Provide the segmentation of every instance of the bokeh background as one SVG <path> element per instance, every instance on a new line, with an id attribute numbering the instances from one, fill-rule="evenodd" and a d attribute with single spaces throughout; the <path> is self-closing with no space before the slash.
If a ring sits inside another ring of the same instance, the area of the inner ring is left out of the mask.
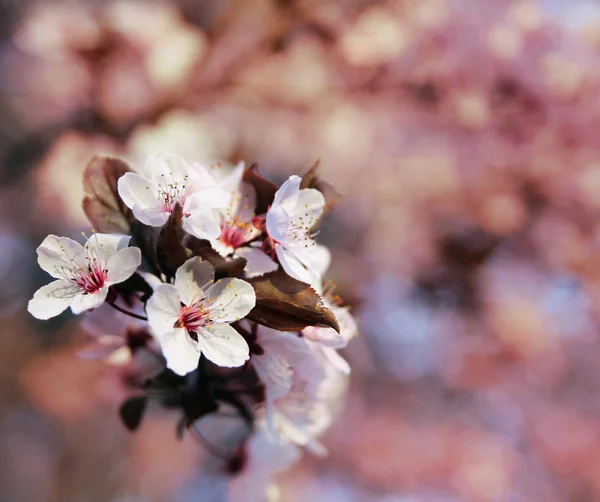
<path id="1" fill-rule="evenodd" d="M 126 433 L 115 412 L 126 390 L 104 365 L 75 357 L 86 341 L 78 320 L 67 314 L 43 324 L 25 312 L 26 301 L 48 278 L 35 264 L 35 248 L 48 232 L 74 236 L 91 231 L 81 209 L 83 168 L 94 153 L 120 155 L 136 165 L 150 152 L 175 151 L 190 161 L 239 160 L 258 162 L 263 174 L 276 181 L 306 170 L 320 157 L 323 175 L 345 195 L 342 204 L 328 216 L 319 238 L 334 250 L 331 278 L 360 319 L 361 335 L 343 352 L 353 367 L 348 399 L 338 421 L 323 440 L 332 454 L 325 460 L 306 459 L 280 478 L 284 501 L 469 502 L 600 501 L 600 2 L 581 0 L 349 0 L 0 1 L 0 501 L 5 502 L 89 502 L 219 501 L 200 474 L 203 451 L 192 439 L 174 439 L 175 416 L 155 410 L 135 434 Z"/>

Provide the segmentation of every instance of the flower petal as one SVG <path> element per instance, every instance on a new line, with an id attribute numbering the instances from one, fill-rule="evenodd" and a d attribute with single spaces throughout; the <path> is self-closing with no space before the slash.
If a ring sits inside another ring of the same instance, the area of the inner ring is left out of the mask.
<path id="1" fill-rule="evenodd" d="M 230 246 L 225 244 L 219 239 L 215 239 L 211 241 L 211 245 L 214 250 L 218 252 L 221 256 L 226 257 L 232 254 L 234 250 L 234 248 Z"/>
<path id="2" fill-rule="evenodd" d="M 156 288 L 153 294 L 148 301 L 146 307 L 146 311 L 150 327 L 159 334 L 171 332 L 179 317 L 180 307 L 180 299 L 178 290 L 175 286 L 168 284 L 162 284 Z"/>
<path id="3" fill-rule="evenodd" d="M 71 309 L 74 314 L 79 314 L 87 310 L 100 307 L 105 301 L 108 291 L 108 285 L 106 285 L 94 293 L 79 294 L 71 301 Z"/>
<path id="4" fill-rule="evenodd" d="M 107 264 L 107 280 L 110 285 L 122 282 L 126 280 L 134 274 L 141 263 L 141 252 L 139 248 L 135 247 L 127 247 L 129 248 L 122 249 L 110 257 Z"/>
<path id="5" fill-rule="evenodd" d="M 210 311 L 210 318 L 213 322 L 220 323 L 230 323 L 245 317 L 254 307 L 256 303 L 256 297 L 254 289 L 248 282 L 235 278 L 226 278 L 218 281 L 208 288 L 206 292 L 206 306 Z"/>
<path id="6" fill-rule="evenodd" d="M 227 324 L 214 324 L 198 332 L 198 343 L 205 357 L 217 365 L 227 367 L 237 367 L 243 365 L 245 361 L 249 359 L 249 348 L 245 339 L 233 328 Z"/>
<path id="7" fill-rule="evenodd" d="M 28 310 L 32 315 L 38 319 L 46 320 L 61 313 L 69 307 L 74 297 L 80 293 L 80 289 L 66 280 L 56 280 L 36 291 L 33 298 L 29 301 Z"/>
<path id="8" fill-rule="evenodd" d="M 286 242 L 288 230 L 290 226 L 290 219 L 288 214 L 282 207 L 271 207 L 267 213 L 265 222 L 267 233 L 274 239 L 279 242 Z"/>
<path id="9" fill-rule="evenodd" d="M 214 266 L 209 262 L 197 257 L 190 258 L 181 266 L 176 270 L 175 286 L 183 303 L 188 306 L 192 305 L 203 298 L 206 295 L 205 291 L 214 280 Z"/>
<path id="10" fill-rule="evenodd" d="M 201 352 L 200 345 L 189 337 L 185 329 L 173 329 L 158 336 L 163 354 L 166 360 L 168 367 L 177 374 L 183 376 L 197 368 Z"/>
<path id="11" fill-rule="evenodd" d="M 314 214 L 315 212 L 322 213 L 324 207 L 326 202 L 323 194 L 319 191 L 315 189 L 303 189 L 299 191 L 296 207 L 297 208 L 302 211 L 308 211 Z"/>
<path id="12" fill-rule="evenodd" d="M 210 210 L 210 214 L 205 214 L 197 213 L 193 214 L 189 217 L 183 219 L 182 228 L 188 233 L 200 239 L 214 240 L 220 236 L 221 230 L 220 225 L 218 224 L 214 210 Z"/>
<path id="13" fill-rule="evenodd" d="M 280 266 L 260 249 L 256 248 L 245 247 L 237 249 L 235 253 L 235 257 L 243 257 L 248 261 L 245 270 L 244 270 L 246 277 L 250 278 L 259 276 L 269 272 L 276 271 Z"/>
<path id="14" fill-rule="evenodd" d="M 206 212 L 211 209 L 224 208 L 230 203 L 231 195 L 221 188 L 209 188 L 207 189 L 197 190 L 186 198 L 184 204 L 184 213 L 193 215 L 193 213 L 199 211 Z"/>
<path id="15" fill-rule="evenodd" d="M 276 245 L 275 249 L 278 259 L 284 270 L 289 276 L 306 283 L 310 284 L 317 279 L 315 275 L 310 273 L 299 260 L 295 257 L 293 253 L 281 245 Z"/>
<path id="16" fill-rule="evenodd" d="M 146 160 L 144 167 L 144 173 L 151 179 L 162 184 L 175 182 L 181 185 L 186 182 L 186 176 L 188 175 L 189 167 L 187 163 L 182 157 L 177 154 L 172 153 L 150 154 Z"/>
<path id="17" fill-rule="evenodd" d="M 55 278 L 60 279 L 64 279 L 71 269 L 75 267 L 86 267 L 85 251 L 82 245 L 72 239 L 65 237 L 59 237 L 55 235 L 48 235 L 37 249 L 38 261 L 41 268 Z"/>
<path id="18" fill-rule="evenodd" d="M 308 339 L 323 344 L 324 346 L 338 348 L 343 347 L 347 345 L 347 340 L 345 340 L 343 336 L 332 328 L 328 327 L 317 327 L 311 326 L 304 329 L 301 333 Z"/>
<path id="19" fill-rule="evenodd" d="M 123 201 L 132 211 L 135 217 L 141 222 L 147 225 L 154 226 L 163 226 L 169 218 L 169 214 L 159 209 L 158 198 L 159 189 L 156 183 L 136 173 L 125 173 L 118 181 L 118 191 L 119 195 Z"/>
<path id="20" fill-rule="evenodd" d="M 325 204 L 325 199 L 322 193 L 315 189 L 302 189 L 299 193 L 296 205 L 291 212 L 289 212 L 292 225 L 311 228 L 317 223 L 317 221 L 322 215 Z"/>
<path id="21" fill-rule="evenodd" d="M 349 375 L 351 371 L 350 365 L 348 363 L 337 351 L 336 349 L 329 347 L 322 347 L 323 353 L 334 367 L 343 373 Z"/>
<path id="22" fill-rule="evenodd" d="M 304 247 L 300 246 L 293 249 L 293 253 L 296 258 L 314 275 L 321 277 L 325 274 L 331 262 L 331 254 L 328 248 L 322 245 L 313 245 L 308 247 Z"/>
<path id="23" fill-rule="evenodd" d="M 127 235 L 116 234 L 94 233 L 88 240 L 89 245 L 102 249 L 106 254 L 110 256 L 127 247 L 132 237 Z"/>
<path id="24" fill-rule="evenodd" d="M 302 180 L 303 179 L 296 175 L 292 175 L 288 179 L 279 189 L 276 193 L 274 199 L 272 206 L 275 207 L 281 206 L 289 215 L 296 206 L 300 190 L 300 185 Z"/>

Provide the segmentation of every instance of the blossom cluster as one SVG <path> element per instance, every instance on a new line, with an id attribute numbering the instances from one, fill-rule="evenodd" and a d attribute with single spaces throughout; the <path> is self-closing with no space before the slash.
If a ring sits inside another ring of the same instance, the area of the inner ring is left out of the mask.
<path id="1" fill-rule="evenodd" d="M 96 340 L 82 355 L 103 359 L 112 364 L 129 366 L 127 377 L 133 393 L 120 407 L 120 416 L 131 431 L 139 426 L 149 403 L 181 410 L 182 416 L 176 430 L 180 436 L 188 428 L 235 474 L 230 489 L 235 500 L 243 500 L 242 495 L 273 493 L 270 477 L 299 457 L 301 446 L 318 455 L 326 451 L 318 439 L 333 421 L 351 367 L 338 353 L 357 332 L 355 320 L 323 278 L 331 260 L 328 249 L 314 241 L 315 229 L 326 209 L 335 203 L 336 192 L 318 177 L 316 164 L 303 178 L 293 175 L 280 188 L 258 174 L 256 167 L 189 164 L 176 154 L 150 155 L 142 169 L 134 172 L 125 162 L 109 157 L 93 157 L 85 171 L 83 208 L 96 229 L 83 245 L 67 237 L 48 236 L 37 249 L 39 266 L 56 280 L 36 291 L 27 308 L 38 319 L 50 319 L 69 308 L 77 315 L 109 304 L 123 317 L 112 325 L 99 329 L 91 314 L 88 325 Z M 245 425 L 246 434 L 226 451 L 205 439 L 200 429 L 201 418 L 234 413 Z"/>

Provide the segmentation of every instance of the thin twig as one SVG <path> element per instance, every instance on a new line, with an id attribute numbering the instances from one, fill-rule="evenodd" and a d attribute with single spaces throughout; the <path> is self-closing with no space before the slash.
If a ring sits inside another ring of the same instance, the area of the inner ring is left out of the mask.
<path id="1" fill-rule="evenodd" d="M 109 305 L 113 307 L 115 309 L 129 316 L 140 320 L 147 321 L 147 317 L 137 314 L 134 313 L 120 307 L 114 303 L 109 303 Z"/>

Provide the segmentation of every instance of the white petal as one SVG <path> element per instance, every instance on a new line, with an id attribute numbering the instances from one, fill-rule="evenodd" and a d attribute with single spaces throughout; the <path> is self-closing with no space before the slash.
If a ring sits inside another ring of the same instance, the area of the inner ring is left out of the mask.
<path id="1" fill-rule="evenodd" d="M 263 274 L 277 270 L 279 265 L 260 249 L 256 248 L 245 247 L 237 249 L 235 253 L 235 257 L 243 257 L 248 261 L 244 271 L 247 278 L 256 277 Z"/>
<path id="2" fill-rule="evenodd" d="M 272 206 L 267 213 L 265 222 L 267 233 L 274 239 L 279 242 L 286 242 L 288 230 L 290 226 L 290 219 L 288 214 L 282 207 Z"/>
<path id="3" fill-rule="evenodd" d="M 232 254 L 234 250 L 234 248 L 225 244 L 219 239 L 216 239 L 211 241 L 211 245 L 215 251 L 217 251 L 221 256 L 226 257 Z"/>
<path id="4" fill-rule="evenodd" d="M 38 261 L 41 268 L 55 278 L 61 279 L 68 275 L 68 271 L 75 267 L 86 267 L 85 252 L 83 246 L 77 242 L 67 237 L 59 237 L 55 235 L 48 235 L 37 249 Z"/>
<path id="5" fill-rule="evenodd" d="M 141 250 L 135 247 L 131 247 L 122 249 L 110 257 L 107 264 L 107 280 L 110 285 L 122 282 L 126 280 L 133 275 L 141 263 Z"/>
<path id="6" fill-rule="evenodd" d="M 348 307 L 331 307 L 331 309 L 335 315 L 337 319 L 340 326 L 340 334 L 345 342 L 346 344 L 353 338 L 358 334 L 358 327 L 356 321 L 354 317 L 350 312 Z"/>
<path id="7" fill-rule="evenodd" d="M 250 223 L 254 217 L 256 204 L 256 190 L 253 185 L 242 181 L 238 181 L 237 184 L 232 186 L 229 191 L 231 194 L 231 200 L 229 207 L 232 215 L 234 215 L 238 221 Z"/>
<path id="8" fill-rule="evenodd" d="M 154 182 L 136 173 L 127 173 L 118 180 L 118 191 L 119 195 L 123 201 L 132 211 L 135 217 L 141 222 L 147 225 L 154 226 L 163 226 L 169 218 L 169 214 L 160 210 L 158 202 L 158 196 L 159 188 Z"/>
<path id="9" fill-rule="evenodd" d="M 325 205 L 325 199 L 322 193 L 315 189 L 303 189 L 299 192 L 296 205 L 296 209 L 303 211 L 307 211 L 313 214 L 317 213 L 321 213 Z"/>
<path id="10" fill-rule="evenodd" d="M 190 258 L 180 267 L 176 270 L 175 286 L 178 290 L 181 301 L 188 306 L 192 305 L 203 298 L 205 295 L 205 291 L 214 280 L 214 266 L 209 262 L 197 257 Z"/>
<path id="11" fill-rule="evenodd" d="M 275 195 L 272 207 L 281 206 L 289 215 L 296 206 L 299 194 L 300 188 L 299 188 L 302 180 L 299 176 L 293 175 L 278 189 Z"/>
<path id="12" fill-rule="evenodd" d="M 211 209 L 224 208 L 230 203 L 231 195 L 221 188 L 210 188 L 196 191 L 187 197 L 186 198 L 184 204 L 184 213 L 191 214 L 197 211 L 201 211 L 206 212 Z"/>
<path id="13" fill-rule="evenodd" d="M 326 272 L 331 262 L 331 254 L 328 248 L 322 245 L 313 245 L 308 247 L 294 247 L 293 250 L 294 255 L 312 274 L 320 279 Z"/>
<path id="14" fill-rule="evenodd" d="M 158 336 L 163 354 L 167 362 L 167 367 L 179 375 L 184 375 L 196 369 L 197 368 L 201 352 L 199 344 L 189 337 L 185 329 L 173 329 Z"/>
<path id="15" fill-rule="evenodd" d="M 161 184 L 166 183 L 171 183 L 175 182 L 181 185 L 185 182 L 185 178 L 188 174 L 189 168 L 185 160 L 179 155 L 171 153 L 160 153 L 162 154 L 149 155 L 146 160 L 144 168 L 145 174 L 151 179 Z"/>
<path id="16" fill-rule="evenodd" d="M 88 244 L 101 249 L 108 255 L 112 255 L 123 249 L 125 249 L 129 244 L 131 237 L 127 235 L 115 234 L 94 233 L 88 240 Z"/>
<path id="17" fill-rule="evenodd" d="M 334 367 L 346 375 L 350 374 L 351 370 L 350 366 L 346 360 L 337 352 L 337 350 L 331 347 L 322 347 L 323 353 Z"/>
<path id="18" fill-rule="evenodd" d="M 206 292 L 206 306 L 210 311 L 210 318 L 213 322 L 222 323 L 230 323 L 245 317 L 254 307 L 256 303 L 256 297 L 254 289 L 248 282 L 235 278 L 226 278 L 218 281 L 208 288 Z"/>
<path id="19" fill-rule="evenodd" d="M 317 279 L 315 275 L 310 273 L 294 255 L 294 254 L 282 246 L 280 245 L 276 245 L 276 254 L 283 268 L 288 275 L 302 282 L 310 284 Z"/>
<path id="20" fill-rule="evenodd" d="M 294 334 L 274 330 L 261 326 L 257 333 L 257 342 L 264 351 L 263 355 L 252 355 L 252 361 L 258 375 L 265 385 L 266 397 L 268 401 L 274 401 L 285 395 L 291 389 L 294 369 L 312 357 L 312 353 L 306 341 Z"/>
<path id="21" fill-rule="evenodd" d="M 182 228 L 188 233 L 200 239 L 213 240 L 217 239 L 221 233 L 221 228 L 217 220 L 215 210 L 211 209 L 206 211 L 197 211 L 191 214 L 190 216 L 183 219 Z"/>
<path id="22" fill-rule="evenodd" d="M 96 292 L 91 294 L 79 294 L 71 301 L 71 309 L 74 314 L 80 314 L 87 310 L 98 308 L 104 303 L 108 292 L 108 285 L 106 285 Z"/>
<path id="23" fill-rule="evenodd" d="M 57 280 L 37 290 L 33 298 L 29 301 L 28 310 L 33 316 L 39 319 L 45 320 L 55 316 L 61 313 L 68 308 L 75 296 L 80 293 L 80 289 L 66 280 Z"/>
<path id="24" fill-rule="evenodd" d="M 146 307 L 146 311 L 150 327 L 158 333 L 167 333 L 171 331 L 178 319 L 181 306 L 180 303 L 179 292 L 175 286 L 168 284 L 162 284 L 156 288 L 153 294 L 148 301 Z"/>
<path id="25" fill-rule="evenodd" d="M 332 328 L 328 327 L 317 327 L 311 326 L 306 328 L 302 331 L 303 335 L 308 339 L 322 344 L 328 347 L 340 348 L 347 345 L 347 340 L 345 340 L 343 336 Z"/>
<path id="26" fill-rule="evenodd" d="M 292 226 L 298 226 L 311 228 L 314 227 L 320 217 L 321 217 L 325 203 L 325 199 L 322 193 L 315 189 L 305 189 L 300 190 L 296 205 L 290 213 L 290 218 Z"/>
<path id="27" fill-rule="evenodd" d="M 243 337 L 233 328 L 227 324 L 214 324 L 209 327 L 198 332 L 198 343 L 205 357 L 217 365 L 227 367 L 237 367 L 243 365 L 245 361 L 249 359 L 249 348 L 247 343 Z"/>
<path id="28" fill-rule="evenodd" d="M 189 167 L 189 173 L 190 189 L 194 191 L 209 188 L 213 188 L 217 186 L 218 182 L 212 172 L 204 165 L 195 161 Z"/>

